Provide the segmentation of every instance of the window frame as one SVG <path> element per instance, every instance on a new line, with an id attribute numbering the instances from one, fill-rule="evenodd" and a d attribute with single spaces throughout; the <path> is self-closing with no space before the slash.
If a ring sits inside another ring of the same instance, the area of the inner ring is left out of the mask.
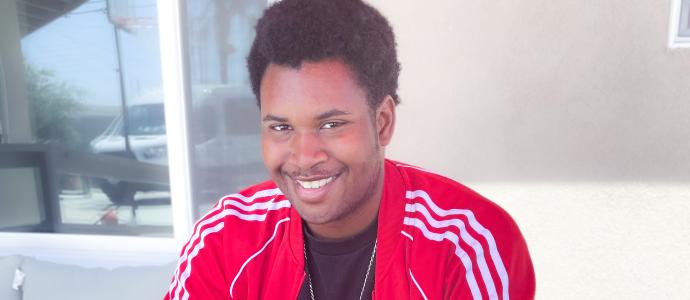
<path id="1" fill-rule="evenodd" d="M 185 53 L 183 43 L 183 30 L 181 0 L 157 0 L 158 25 L 159 31 L 162 85 L 164 96 L 169 166 L 173 234 L 173 238 L 100 235 L 87 235 L 56 233 L 0 232 L 0 255 L 22 255 L 59 263 L 65 263 L 91 267 L 115 267 L 129 265 L 157 265 L 176 261 L 180 248 L 190 235 L 193 224 L 190 161 L 187 121 L 189 94 L 185 79 Z"/>
<path id="2" fill-rule="evenodd" d="M 669 43 L 668 47 L 671 49 L 682 48 L 690 48 L 690 36 L 681 36 L 681 30 L 685 31 L 690 30 L 690 26 L 686 29 L 680 29 L 681 20 L 683 17 L 690 18 L 690 0 L 672 0 L 671 7 L 670 19 L 669 24 Z M 685 12 L 684 13 L 683 8 L 685 8 Z"/>

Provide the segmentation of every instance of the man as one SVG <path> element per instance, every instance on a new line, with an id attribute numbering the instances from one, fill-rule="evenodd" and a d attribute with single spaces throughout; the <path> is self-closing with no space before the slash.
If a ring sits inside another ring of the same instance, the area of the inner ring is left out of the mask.
<path id="1" fill-rule="evenodd" d="M 217 206 L 195 225 L 193 236 L 184 247 L 166 299 L 532 299 L 534 294 L 534 273 L 526 244 L 516 224 L 502 209 L 459 183 L 416 167 L 385 159 L 385 148 L 391 140 L 396 120 L 397 84 L 399 68 L 392 29 L 379 12 L 358 0 L 283 0 L 267 9 L 255 28 L 257 32 L 248 60 L 249 73 L 261 112 L 263 159 L 272 179 L 222 199 Z"/>

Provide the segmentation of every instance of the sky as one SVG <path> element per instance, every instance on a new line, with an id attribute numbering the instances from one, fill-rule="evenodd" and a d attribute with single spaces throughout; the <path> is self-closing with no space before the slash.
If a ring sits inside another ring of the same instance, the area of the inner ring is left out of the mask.
<path id="1" fill-rule="evenodd" d="M 106 0 L 91 0 L 69 13 L 51 22 L 23 38 L 22 49 L 26 63 L 42 69 L 52 70 L 59 79 L 80 90 L 83 94 L 82 103 L 88 106 L 102 105 L 113 106 L 120 106 L 120 83 L 117 71 L 118 67 L 114 31 L 106 13 Z M 140 95 L 160 88 L 160 59 L 157 27 L 153 24 L 131 33 L 120 29 L 122 59 L 128 100 L 135 99 Z M 155 0 L 132 0 L 128 2 L 128 9 L 122 10 L 125 14 L 151 18 L 156 18 Z"/>

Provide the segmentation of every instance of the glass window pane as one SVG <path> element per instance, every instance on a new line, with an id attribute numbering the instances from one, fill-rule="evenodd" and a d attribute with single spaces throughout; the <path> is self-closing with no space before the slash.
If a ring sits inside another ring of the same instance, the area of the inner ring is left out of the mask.
<path id="1" fill-rule="evenodd" d="M 0 3 L 0 120 L 0 163 L 0 200 L 0 211 L 13 217 L 0 222 L 0 230 L 159 236 L 172 236 L 172 230 L 163 99 L 161 87 L 156 0 L 85 0 L 55 1 L 11 0 Z"/>
<path id="2" fill-rule="evenodd" d="M 690 0 L 683 0 L 681 6 L 680 20 L 679 29 L 679 36 L 684 37 L 690 37 Z"/>
<path id="3" fill-rule="evenodd" d="M 259 110 L 251 90 L 245 59 L 249 51 L 254 33 L 254 26 L 267 1 L 251 0 L 247 1 L 231 0 L 227 1 L 195 0 L 185 1 L 187 21 L 189 70 L 192 89 L 192 107 L 190 127 L 190 138 L 192 142 L 193 164 L 192 168 L 195 218 L 206 212 L 223 195 L 236 192 L 240 189 L 268 178 L 262 164 L 259 131 Z"/>
<path id="4" fill-rule="evenodd" d="M 43 202 L 43 198 L 41 186 L 40 169 L 33 167 L 27 167 L 13 168 L 0 168 L 0 190 L 4 191 L 3 209 L 0 212 L 0 227 L 5 228 L 13 228 L 18 230 L 22 227 L 40 225 L 45 221 L 45 215 L 42 206 Z"/>

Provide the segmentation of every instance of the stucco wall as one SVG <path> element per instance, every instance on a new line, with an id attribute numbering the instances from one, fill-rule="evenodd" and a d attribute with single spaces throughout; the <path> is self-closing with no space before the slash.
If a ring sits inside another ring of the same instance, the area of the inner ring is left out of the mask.
<path id="1" fill-rule="evenodd" d="M 466 182 L 473 188 L 509 211 L 520 226 L 529 246 L 537 277 L 537 299 L 687 299 L 690 294 L 690 230 L 690 185 L 666 183 L 612 183 L 534 182 L 526 183 L 484 182 Z"/>
<path id="2" fill-rule="evenodd" d="M 423 166 L 470 185 L 507 209 L 516 217 L 530 245 L 538 277 L 537 299 L 687 299 L 690 290 L 690 144 L 690 49 L 668 49 L 668 29 L 671 1 L 619 0 L 587 1 L 513 1 L 395 1 L 371 0 L 391 21 L 397 36 L 402 67 L 400 94 L 403 102 L 399 107 L 396 134 L 387 156 Z"/>
<path id="3" fill-rule="evenodd" d="M 397 35 L 402 68 L 400 93 L 403 103 L 399 108 L 398 136 L 390 150 L 391 155 L 405 160 L 418 162 L 455 177 L 472 179 L 609 180 L 690 180 L 690 117 L 690 49 L 667 49 L 670 1 L 617 0 L 593 1 L 449 1 L 428 2 L 412 1 L 372 1 L 392 22 Z M 434 149 L 434 156 L 427 155 L 429 149 Z"/>

